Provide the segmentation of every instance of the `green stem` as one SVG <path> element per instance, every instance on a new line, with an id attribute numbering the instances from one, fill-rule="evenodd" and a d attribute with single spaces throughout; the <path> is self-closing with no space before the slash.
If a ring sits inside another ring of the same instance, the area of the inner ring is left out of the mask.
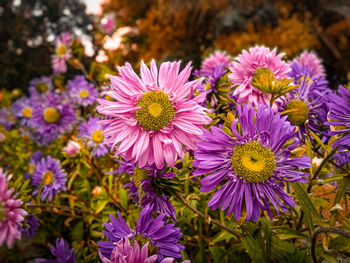
<path id="1" fill-rule="evenodd" d="M 195 213 L 204 219 L 208 224 L 212 223 L 220 227 L 230 233 L 234 235 L 239 239 L 241 238 L 241 235 L 225 225 L 214 219 L 213 219 L 209 216 L 207 216 L 189 204 L 187 202 L 180 194 L 177 194 L 176 196 L 178 200 L 182 203 L 188 208 Z"/>

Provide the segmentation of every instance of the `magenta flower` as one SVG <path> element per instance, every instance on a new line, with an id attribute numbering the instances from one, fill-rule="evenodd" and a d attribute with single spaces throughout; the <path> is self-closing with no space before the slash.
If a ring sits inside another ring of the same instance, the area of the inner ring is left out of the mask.
<path id="1" fill-rule="evenodd" d="M 209 72 L 214 71 L 216 67 L 220 65 L 224 66 L 224 67 L 228 65 L 232 57 L 225 52 L 217 50 L 204 60 L 203 61 L 201 64 L 201 71 L 204 72 Z"/>
<path id="2" fill-rule="evenodd" d="M 112 252 L 110 260 L 102 255 L 102 254 L 99 250 L 99 255 L 101 259 L 102 263 L 154 263 L 157 259 L 157 255 L 148 256 L 149 242 L 148 242 L 140 249 L 138 242 L 134 239 L 134 246 L 131 246 L 129 239 L 121 239 L 116 245 Z M 172 263 L 175 259 L 167 257 L 162 260 L 161 263 Z M 185 261 L 188 262 L 190 261 Z"/>
<path id="3" fill-rule="evenodd" d="M 233 84 L 233 85 L 237 86 L 231 94 L 238 104 L 242 104 L 246 102 L 256 108 L 260 104 L 269 105 L 269 98 L 263 94 L 260 90 L 256 89 L 252 84 L 253 76 L 256 72 L 258 68 L 266 68 L 272 72 L 277 80 L 284 78 L 289 70 L 288 64 L 281 60 L 284 54 L 276 54 L 276 48 L 271 51 L 269 48 L 257 46 L 249 49 L 249 51 L 243 50 L 242 52 L 234 61 L 229 64 L 229 68 L 231 72 L 228 77 Z"/>
<path id="4" fill-rule="evenodd" d="M 110 77 L 112 90 L 106 93 L 117 101 L 99 100 L 100 105 L 96 109 L 102 114 L 112 118 L 100 122 L 104 127 L 105 144 L 112 144 L 112 150 L 116 147 L 116 156 L 125 152 L 125 159 L 136 161 L 141 169 L 146 165 L 155 163 L 159 170 L 164 166 L 164 161 L 170 166 L 174 166 L 178 157 L 182 158 L 187 148 L 196 150 L 196 142 L 201 141 L 200 137 L 203 133 L 202 125 L 208 124 L 211 120 L 205 113 L 206 109 L 198 104 L 197 97 L 193 98 L 192 91 L 201 83 L 202 79 L 187 82 L 191 72 L 191 66 L 190 62 L 180 73 L 180 62 L 163 62 L 158 73 L 156 63 L 152 61 L 151 70 L 142 62 L 141 67 L 141 79 L 136 75 L 130 64 L 126 63 L 125 67 L 118 67 L 119 75 Z"/>
<path id="5" fill-rule="evenodd" d="M 324 77 L 325 77 L 325 69 L 320 59 L 314 52 L 305 51 L 301 53 L 300 56 L 294 59 L 293 62 L 297 62 L 303 66 L 307 66 L 311 71 L 312 75 L 320 75 Z"/>
<path id="6" fill-rule="evenodd" d="M 22 201 L 19 199 L 15 199 L 15 196 L 12 196 L 15 188 L 7 189 L 7 180 L 6 176 L 0 168 L 0 248 L 5 242 L 8 248 L 12 248 L 13 244 L 16 239 L 21 239 L 22 235 L 20 231 L 21 229 L 21 223 L 24 219 L 27 214 L 27 212 L 19 207 L 22 205 Z"/>
<path id="7" fill-rule="evenodd" d="M 70 49 L 70 43 L 72 39 L 72 35 L 68 32 L 64 32 L 56 39 L 55 46 L 55 53 L 52 57 L 52 64 L 53 70 L 55 74 L 63 73 L 67 71 L 67 67 L 66 62 L 70 57 L 71 56 Z"/>
<path id="8" fill-rule="evenodd" d="M 101 19 L 100 26 L 102 30 L 104 33 L 109 35 L 113 34 L 116 28 L 117 21 L 116 20 L 115 16 L 113 14 L 109 14 L 107 15 L 106 15 Z"/>

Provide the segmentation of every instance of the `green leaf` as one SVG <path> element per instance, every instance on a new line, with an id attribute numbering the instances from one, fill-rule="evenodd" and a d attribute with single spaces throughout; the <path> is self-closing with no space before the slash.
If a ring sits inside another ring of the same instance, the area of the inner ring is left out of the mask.
<path id="1" fill-rule="evenodd" d="M 221 232 L 212 240 L 215 244 L 216 243 L 223 241 L 227 242 L 231 240 L 231 239 L 235 239 L 235 236 L 232 234 L 228 232 L 224 231 L 222 232 Z"/>
<path id="2" fill-rule="evenodd" d="M 254 262 L 258 263 L 265 262 L 265 260 L 263 256 L 263 253 L 255 239 L 253 238 L 251 234 L 248 233 L 242 240 L 242 242 L 244 246 L 252 260 Z"/>
<path id="3" fill-rule="evenodd" d="M 84 228 L 84 223 L 83 221 L 79 221 L 72 229 L 71 233 L 71 238 L 78 243 L 79 243 L 83 240 Z"/>
<path id="4" fill-rule="evenodd" d="M 331 248 L 341 252 L 349 252 L 350 250 L 350 239 L 347 238 L 342 236 L 338 236 L 338 237 L 331 239 L 331 240 L 329 244 L 329 248 Z"/>
<path id="5" fill-rule="evenodd" d="M 121 204 L 123 208 L 127 209 L 128 205 L 128 200 L 127 189 L 126 191 L 123 187 L 119 187 L 118 192 Z"/>
<path id="6" fill-rule="evenodd" d="M 98 200 L 96 204 L 96 209 L 95 207 L 96 214 L 100 213 L 105 207 L 108 203 L 108 200 Z"/>
<path id="7" fill-rule="evenodd" d="M 310 229 L 312 229 L 313 223 L 312 219 L 310 222 L 311 215 L 315 218 L 317 223 L 321 226 L 323 226 L 323 221 L 316 208 L 312 202 L 303 184 L 295 182 L 292 185 L 294 189 L 295 194 L 304 212 L 304 213 L 308 220 L 307 221 L 309 225 Z"/>
<path id="8" fill-rule="evenodd" d="M 274 228 L 275 233 L 276 232 L 279 239 L 284 240 L 294 238 L 298 238 L 306 240 L 309 240 L 309 238 L 308 236 L 290 228 L 286 227 L 278 227 Z"/>

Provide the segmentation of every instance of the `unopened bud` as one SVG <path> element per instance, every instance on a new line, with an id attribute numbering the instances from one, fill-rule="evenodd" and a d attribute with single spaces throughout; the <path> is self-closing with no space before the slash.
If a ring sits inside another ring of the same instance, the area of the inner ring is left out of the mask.
<path id="1" fill-rule="evenodd" d="M 93 196 L 95 196 L 101 193 L 102 190 L 101 187 L 97 186 L 96 185 L 92 191 Z"/>
<path id="2" fill-rule="evenodd" d="M 69 156 L 70 157 L 74 157 L 78 155 L 80 151 L 81 147 L 80 144 L 72 140 L 70 140 L 67 145 L 67 146 L 63 148 L 63 152 Z"/>

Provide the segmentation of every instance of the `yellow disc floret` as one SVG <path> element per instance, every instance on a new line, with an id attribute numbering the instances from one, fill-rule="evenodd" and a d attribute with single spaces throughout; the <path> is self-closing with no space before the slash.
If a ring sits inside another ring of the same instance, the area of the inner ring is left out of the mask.
<path id="1" fill-rule="evenodd" d="M 263 147 L 260 143 L 256 141 L 252 141 L 243 145 L 238 145 L 234 147 L 233 152 L 231 159 L 232 166 L 237 176 L 243 178 L 249 182 L 262 182 L 268 179 L 272 175 L 275 168 L 276 168 L 275 157 L 273 153 L 269 148 Z"/>
<path id="2" fill-rule="evenodd" d="M 144 128 L 144 129 L 149 130 L 157 131 L 164 127 L 167 127 L 172 120 L 175 115 L 175 110 L 167 94 L 162 91 L 150 91 L 143 94 L 142 98 L 138 100 L 137 105 L 142 108 L 136 111 L 136 116 L 138 120 L 138 124 Z"/>
<path id="3" fill-rule="evenodd" d="M 54 123 L 58 121 L 60 117 L 60 114 L 57 109 L 52 107 L 49 107 L 45 109 L 44 112 L 43 117 L 44 115 L 44 120 L 48 123 Z"/>
<path id="4" fill-rule="evenodd" d="M 30 118 L 32 115 L 32 108 L 28 107 L 24 107 L 26 108 L 23 108 L 22 113 L 23 117 L 28 118 Z"/>
<path id="5" fill-rule="evenodd" d="M 142 180 L 147 179 L 148 179 L 148 172 L 147 170 L 141 169 L 137 167 L 136 167 L 133 172 L 133 180 L 136 187 L 140 187 L 139 186 Z"/>
<path id="6" fill-rule="evenodd" d="M 89 91 L 85 90 L 81 90 L 79 93 L 80 97 L 83 98 L 87 98 L 89 95 Z"/>
<path id="7" fill-rule="evenodd" d="M 96 143 L 97 143 L 97 144 L 102 142 L 104 138 L 104 136 L 101 130 L 96 130 L 92 133 L 91 137 L 92 141 Z"/>
<path id="8" fill-rule="evenodd" d="M 46 84 L 42 82 L 41 82 L 37 84 L 36 87 L 37 91 L 40 93 L 45 93 L 48 91 L 48 87 L 47 84 Z"/>
<path id="9" fill-rule="evenodd" d="M 137 235 L 131 239 L 130 243 L 133 245 L 134 245 L 134 241 L 135 239 L 138 243 L 140 247 L 143 247 L 148 241 L 148 250 L 151 255 L 155 255 L 158 254 L 158 247 L 153 245 L 152 244 L 150 239 L 141 235 Z"/>
<path id="10" fill-rule="evenodd" d="M 51 171 L 47 171 L 44 173 L 43 180 L 43 184 L 47 185 L 52 184 L 54 180 L 53 173 Z"/>
<path id="11" fill-rule="evenodd" d="M 56 49 L 56 53 L 58 57 L 61 57 L 66 53 L 67 49 L 66 45 L 63 44 L 61 45 Z"/>
<path id="12" fill-rule="evenodd" d="M 298 126 L 304 124 L 307 119 L 308 119 L 309 114 L 309 110 L 307 104 L 301 100 L 292 100 L 287 104 L 286 109 L 283 113 L 284 113 L 288 115 L 288 119 L 292 124 L 293 125 Z"/>

